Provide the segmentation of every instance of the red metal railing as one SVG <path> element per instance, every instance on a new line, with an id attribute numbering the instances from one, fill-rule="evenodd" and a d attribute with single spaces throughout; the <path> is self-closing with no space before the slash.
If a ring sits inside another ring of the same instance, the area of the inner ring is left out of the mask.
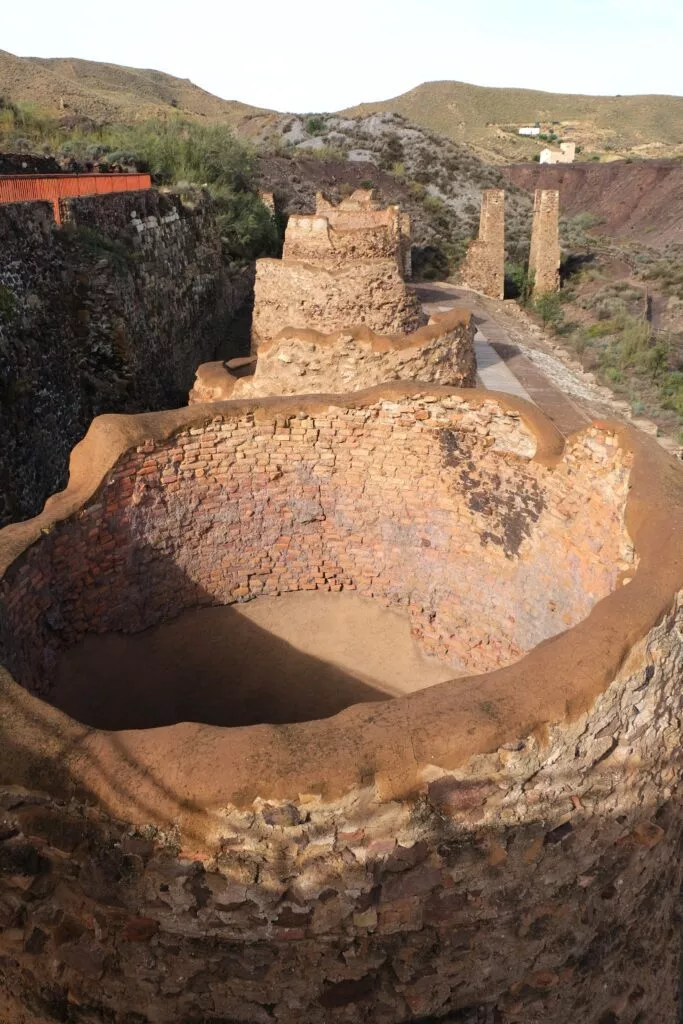
<path id="1" fill-rule="evenodd" d="M 150 174 L 100 173 L 91 174 L 33 175 L 0 176 L 0 204 L 38 200 L 47 200 L 53 203 L 55 220 L 57 224 L 61 223 L 59 200 L 69 197 L 147 189 L 151 188 Z"/>

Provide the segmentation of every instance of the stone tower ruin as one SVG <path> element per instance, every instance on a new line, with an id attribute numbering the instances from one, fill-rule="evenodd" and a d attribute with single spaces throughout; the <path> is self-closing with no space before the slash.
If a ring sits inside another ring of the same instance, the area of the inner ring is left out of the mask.
<path id="1" fill-rule="evenodd" d="M 410 266 L 410 220 L 395 204 L 382 209 L 373 198 L 372 190 L 359 189 L 336 206 L 318 192 L 315 214 L 290 216 L 286 231 L 282 259 L 257 260 L 252 338 L 253 349 L 274 337 L 284 326 L 331 332 L 359 323 L 380 334 L 405 333 L 419 328 L 425 321 L 419 301 L 406 287 L 404 277 Z"/>
<path id="2" fill-rule="evenodd" d="M 491 297 L 503 299 L 504 295 L 504 206 L 505 192 L 500 189 L 489 189 L 482 192 L 479 237 L 470 244 L 461 274 L 463 282 L 473 289 Z"/>
<path id="3" fill-rule="evenodd" d="M 533 276 L 534 282 L 533 295 L 537 296 L 545 293 L 558 291 L 560 284 L 559 274 L 561 258 L 559 239 L 559 190 L 551 189 L 537 189 L 535 193 L 531 243 L 529 261 L 529 273 Z"/>

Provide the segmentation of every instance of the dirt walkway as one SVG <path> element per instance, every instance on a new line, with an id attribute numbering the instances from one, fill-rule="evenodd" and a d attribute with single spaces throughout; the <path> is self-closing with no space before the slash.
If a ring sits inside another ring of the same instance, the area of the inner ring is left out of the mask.
<path id="1" fill-rule="evenodd" d="M 477 293 L 450 284 L 438 282 L 416 287 L 428 312 L 460 305 L 470 309 L 474 315 L 480 337 L 488 343 L 529 396 L 565 436 L 587 425 L 592 419 L 623 416 L 628 410 L 628 405 L 615 400 L 609 391 L 595 382 L 591 375 L 569 365 L 569 359 L 560 359 L 557 347 L 552 345 L 535 325 L 527 321 L 515 303 L 490 299 Z"/>

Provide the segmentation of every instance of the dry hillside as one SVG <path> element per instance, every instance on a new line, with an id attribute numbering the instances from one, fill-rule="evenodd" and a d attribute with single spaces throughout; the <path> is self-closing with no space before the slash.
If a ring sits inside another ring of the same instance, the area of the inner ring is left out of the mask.
<path id="1" fill-rule="evenodd" d="M 361 116 L 376 111 L 395 111 L 421 127 L 434 130 L 470 147 L 486 162 L 504 163 L 530 160 L 545 143 L 517 136 L 517 127 L 537 122 L 560 137 L 575 140 L 586 155 L 597 152 L 604 160 L 619 156 L 664 157 L 683 155 L 683 97 L 661 96 L 631 96 L 599 97 L 557 94 L 523 89 L 489 88 L 449 81 L 425 83 L 393 99 L 362 104 L 342 113 Z M 104 123 L 129 122 L 177 114 L 187 117 L 231 124 L 247 135 L 258 135 L 273 118 L 273 113 L 235 101 L 223 100 L 185 80 L 154 70 L 138 69 L 78 59 L 18 57 L 0 49 L 0 95 L 43 111 Z"/>
<path id="2" fill-rule="evenodd" d="M 653 157 L 683 154 L 683 97 L 654 95 L 601 97 L 550 93 L 526 89 L 481 87 L 458 82 L 442 81 L 425 83 L 406 93 L 388 100 L 362 104 L 343 112 L 349 115 L 367 114 L 376 111 L 390 111 L 400 113 L 416 124 L 441 132 L 456 141 L 470 145 L 484 158 L 497 162 L 522 161 L 530 158 L 546 144 L 518 136 L 515 129 L 520 126 L 539 122 L 543 128 L 552 128 L 563 139 L 576 141 L 584 150 L 609 156 L 626 155 Z"/>
<path id="3" fill-rule="evenodd" d="M 503 177 L 518 187 L 531 191 L 536 188 L 559 188 L 562 215 L 570 218 L 580 214 L 592 215 L 594 232 L 626 241 L 637 241 L 653 247 L 662 248 L 669 244 L 683 245 L 683 163 L 676 161 L 655 161 L 627 163 L 621 161 L 608 164 L 553 165 L 523 164 L 500 168 Z"/>
<path id="4" fill-rule="evenodd" d="M 48 113 L 56 112 L 101 123 L 129 122 L 177 114 L 239 126 L 245 119 L 260 112 L 257 108 L 235 101 L 222 100 L 190 82 L 155 70 L 138 69 L 77 59 L 61 58 L 47 59 L 15 56 L 0 49 L 0 94 L 18 103 L 31 105 Z"/>

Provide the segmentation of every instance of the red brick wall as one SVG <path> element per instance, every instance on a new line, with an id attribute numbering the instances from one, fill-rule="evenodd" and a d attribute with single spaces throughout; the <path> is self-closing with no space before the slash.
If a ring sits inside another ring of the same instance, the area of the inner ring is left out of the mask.
<path id="1" fill-rule="evenodd" d="M 614 585 L 619 569 L 629 567 L 629 547 L 622 523 L 628 473 L 620 451 L 596 431 L 577 443 L 560 466 L 551 470 L 528 460 L 535 442 L 516 414 L 502 412 L 494 400 L 472 409 L 465 399 L 385 401 L 368 408 L 334 409 L 312 415 L 226 414 L 204 428 L 192 428 L 161 444 L 148 444 L 124 456 L 86 508 L 41 539 L 10 569 L 2 589 L 5 661 L 21 682 L 44 693 L 58 651 L 89 631 L 140 630 L 195 605 L 234 602 L 287 591 L 349 589 L 407 609 L 423 646 L 464 670 L 482 671 L 513 661 L 542 640 L 578 622 Z"/>

